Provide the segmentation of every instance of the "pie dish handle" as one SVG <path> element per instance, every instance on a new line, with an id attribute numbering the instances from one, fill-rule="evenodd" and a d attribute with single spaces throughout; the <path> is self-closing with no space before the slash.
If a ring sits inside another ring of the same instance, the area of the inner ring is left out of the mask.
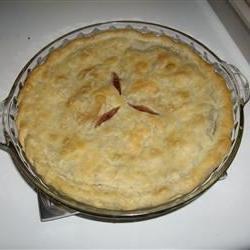
<path id="1" fill-rule="evenodd" d="M 229 64 L 224 61 L 222 61 L 221 64 L 227 71 L 230 75 L 236 84 L 236 87 L 238 91 L 238 94 L 242 101 L 243 105 L 244 105 L 249 101 L 250 97 L 250 93 L 249 82 L 247 79 L 235 65 Z"/>
<path id="2" fill-rule="evenodd" d="M 0 102 L 0 148 L 6 150 L 8 146 L 7 147 L 7 143 L 5 135 L 5 125 L 4 127 L 5 122 L 5 120 L 4 122 L 6 116 L 5 112 L 7 111 L 5 111 L 6 105 L 6 99 Z"/>

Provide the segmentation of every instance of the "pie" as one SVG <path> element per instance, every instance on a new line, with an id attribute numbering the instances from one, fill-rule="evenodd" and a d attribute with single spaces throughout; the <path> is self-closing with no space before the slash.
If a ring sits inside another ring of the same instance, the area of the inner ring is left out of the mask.
<path id="1" fill-rule="evenodd" d="M 130 29 L 107 30 L 81 38 L 74 39 L 64 46 L 51 52 L 45 62 L 35 68 L 29 75 L 18 97 L 18 113 L 16 121 L 19 139 L 26 156 L 40 178 L 57 192 L 78 202 L 101 208 L 123 211 L 152 207 L 169 202 L 192 191 L 205 181 L 213 170 L 216 169 L 230 149 L 233 118 L 231 95 L 223 78 L 215 72 L 213 66 L 207 63 L 187 45 L 175 41 L 170 37 L 141 32 Z"/>

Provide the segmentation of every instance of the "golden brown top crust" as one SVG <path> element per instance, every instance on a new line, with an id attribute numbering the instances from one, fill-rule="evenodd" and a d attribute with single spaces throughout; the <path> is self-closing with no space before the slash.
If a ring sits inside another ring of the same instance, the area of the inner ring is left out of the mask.
<path id="1" fill-rule="evenodd" d="M 230 147 L 230 138 L 232 126 L 232 106 L 229 92 L 223 79 L 205 62 L 187 46 L 173 41 L 167 37 L 141 33 L 129 30 L 118 30 L 114 31 L 106 31 L 90 37 L 77 39 L 51 53 L 45 63 L 39 66 L 30 74 L 19 96 L 19 110 L 17 120 L 20 141 L 28 158 L 37 172 L 47 184 L 76 200 L 98 207 L 111 209 L 126 210 L 155 206 L 167 202 L 176 197 L 188 193 L 208 177 L 209 173 L 220 163 Z"/>

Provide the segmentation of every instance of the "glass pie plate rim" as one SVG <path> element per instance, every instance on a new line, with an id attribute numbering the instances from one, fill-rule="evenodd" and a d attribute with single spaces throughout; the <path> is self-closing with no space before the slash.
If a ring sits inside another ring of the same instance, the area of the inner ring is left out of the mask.
<path id="1" fill-rule="evenodd" d="M 244 119 L 244 114 L 243 109 L 250 97 L 249 86 L 247 79 L 236 67 L 222 60 L 203 44 L 193 37 L 175 29 L 159 24 L 140 21 L 120 20 L 94 24 L 74 30 L 54 40 L 43 48 L 26 64 L 17 77 L 7 98 L 0 103 L 0 148 L 6 150 L 11 156 L 16 166 L 23 177 L 37 193 L 43 193 L 57 203 L 66 208 L 79 212 L 80 217 L 81 216 L 99 220 L 118 222 L 144 220 L 159 216 L 173 211 L 189 203 L 198 197 L 215 183 L 224 176 L 235 156 L 240 145 L 243 131 Z M 52 188 L 46 185 L 42 180 L 35 172 L 26 157 L 18 140 L 17 130 L 15 126 L 15 117 L 18 111 L 17 102 L 17 96 L 30 72 L 44 61 L 49 53 L 55 49 L 63 46 L 70 40 L 79 37 L 92 35 L 103 30 L 118 28 L 135 29 L 145 33 L 152 32 L 159 36 L 165 34 L 171 36 L 175 41 L 187 44 L 192 48 L 194 52 L 200 55 L 204 60 L 213 65 L 215 71 L 222 75 L 226 82 L 232 94 L 233 109 L 234 117 L 234 127 L 232 133 L 232 144 L 229 152 L 225 157 L 221 164 L 213 171 L 205 181 L 189 193 L 163 204 L 158 206 L 128 211 L 114 210 L 110 210 L 91 206 L 72 200 L 71 198 L 57 192 Z"/>

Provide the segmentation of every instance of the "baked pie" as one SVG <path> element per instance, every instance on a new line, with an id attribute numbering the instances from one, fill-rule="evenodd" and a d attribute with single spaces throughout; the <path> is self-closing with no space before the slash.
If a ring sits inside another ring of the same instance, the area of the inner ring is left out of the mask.
<path id="1" fill-rule="evenodd" d="M 110 31 L 103 31 L 90 36 L 76 39 L 50 53 L 45 62 L 34 69 L 29 75 L 18 97 L 18 106 L 17 125 L 19 140 L 28 159 L 41 179 L 58 192 L 79 202 L 100 208 L 116 210 L 130 210 L 158 206 L 190 192 L 201 184 L 222 161 L 230 148 L 233 119 L 231 95 L 223 78 L 215 72 L 213 67 L 207 63 L 189 47 L 168 37 L 126 29 L 119 29 Z"/>

